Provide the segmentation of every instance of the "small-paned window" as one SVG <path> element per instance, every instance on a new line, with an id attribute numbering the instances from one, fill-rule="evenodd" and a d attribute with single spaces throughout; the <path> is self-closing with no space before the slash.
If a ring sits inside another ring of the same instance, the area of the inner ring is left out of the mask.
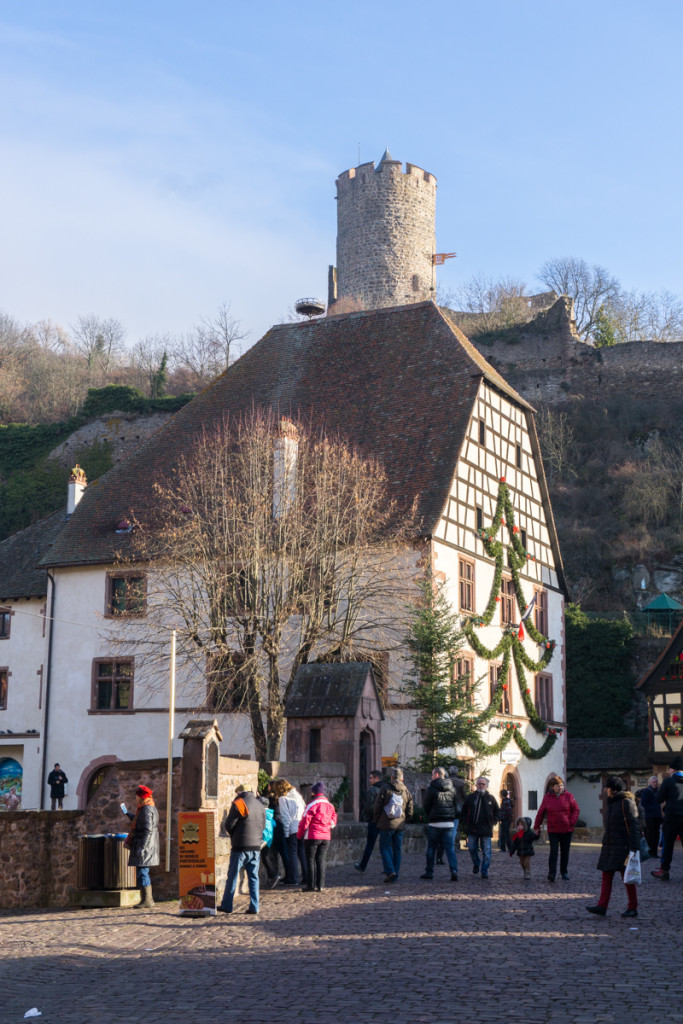
<path id="1" fill-rule="evenodd" d="M 505 625 L 514 623 L 515 595 L 513 581 L 507 578 L 503 578 L 501 582 L 501 623 Z"/>
<path id="2" fill-rule="evenodd" d="M 470 612 L 474 612 L 474 591 L 475 569 L 474 562 L 461 557 L 459 560 L 459 585 L 460 611 Z"/>
<path id="3" fill-rule="evenodd" d="M 0 609 L 0 639 L 6 639 L 10 637 L 10 633 L 12 613 L 11 609 L 4 607 Z"/>
<path id="4" fill-rule="evenodd" d="M 131 710 L 133 706 L 133 693 L 134 663 L 132 658 L 128 659 L 93 659 L 93 678 L 91 706 L 93 710 L 102 711 L 112 711 Z"/>
<path id="5" fill-rule="evenodd" d="M 486 444 L 486 425 L 484 420 L 480 419 L 478 422 L 478 436 L 480 445 L 485 446 Z"/>
<path id="6" fill-rule="evenodd" d="M 454 691 L 454 700 L 458 701 L 465 697 L 468 704 L 472 705 L 474 702 L 474 664 L 472 659 L 467 657 L 463 657 L 455 660 L 453 668 L 453 678 L 452 687 Z"/>
<path id="7" fill-rule="evenodd" d="M 146 608 L 146 578 L 143 574 L 123 573 L 107 573 L 106 615 L 113 617 L 129 617 L 144 616 Z"/>
<path id="8" fill-rule="evenodd" d="M 496 692 L 499 683 L 506 683 L 507 685 L 503 693 L 502 701 L 500 710 L 500 714 L 511 715 L 511 697 L 509 681 L 509 676 L 504 680 L 501 675 L 502 671 L 502 666 L 498 665 L 489 665 L 490 696 L 490 701 L 492 701 Z"/>
<path id="9" fill-rule="evenodd" d="M 553 684 L 552 676 L 548 674 L 538 674 L 535 678 L 535 706 L 538 713 L 543 720 L 548 722 L 553 720 Z"/>
<path id="10" fill-rule="evenodd" d="M 548 633 L 548 595 L 546 590 L 536 590 L 536 600 L 534 608 L 534 623 L 536 628 L 542 635 L 547 637 Z"/>

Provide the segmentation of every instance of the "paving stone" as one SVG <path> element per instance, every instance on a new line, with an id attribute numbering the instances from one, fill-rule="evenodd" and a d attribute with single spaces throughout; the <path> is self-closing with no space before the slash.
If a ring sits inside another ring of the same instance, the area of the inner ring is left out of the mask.
<path id="1" fill-rule="evenodd" d="M 625 977 L 623 964 L 644 963 L 679 933 L 681 889 L 675 860 L 672 884 L 665 887 L 645 873 L 639 892 L 641 916 L 635 921 L 619 917 L 626 904 L 624 888 L 615 880 L 612 907 L 603 920 L 585 913 L 599 893 L 598 847 L 574 846 L 571 856 L 572 883 L 562 887 L 546 882 L 546 857 L 541 849 L 534 858 L 532 882 L 523 882 L 517 862 L 495 856 L 487 884 L 467 870 L 466 853 L 460 852 L 460 881 L 454 886 L 445 867 L 425 889 L 422 856 L 405 856 L 400 878 L 387 895 L 378 867 L 359 877 L 351 865 L 329 870 L 329 888 L 322 894 L 279 890 L 262 892 L 260 917 L 244 917 L 248 898 L 238 897 L 233 914 L 205 920 L 178 918 L 175 904 L 159 904 L 150 912 L 121 908 L 9 911 L 0 916 L 0 1024 L 22 1021 L 27 1008 L 38 1007 L 41 1024 L 217 1024 L 438 1024 L 472 1020 L 487 1024 L 523 1019 L 539 1024 L 665 1024 L 678 1019 L 679 995 L 663 970 L 655 986 L 634 985 Z"/>

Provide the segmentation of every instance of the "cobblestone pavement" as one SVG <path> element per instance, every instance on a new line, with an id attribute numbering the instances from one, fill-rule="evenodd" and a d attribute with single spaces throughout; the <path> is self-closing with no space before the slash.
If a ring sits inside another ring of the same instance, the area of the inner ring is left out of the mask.
<path id="1" fill-rule="evenodd" d="M 297 890 L 263 892 L 259 917 L 244 917 L 248 897 L 237 899 L 235 913 L 210 919 L 179 919 L 175 904 L 159 904 L 153 909 L 8 911 L 0 915 L 0 1022 L 20 1022 L 31 1007 L 41 1010 L 40 1024 L 74 1024 L 216 1022 L 231 1024 L 350 1024 L 380 1021 L 395 1024 L 452 1024 L 473 1020 L 478 1024 L 517 1021 L 537 1024 L 661 1024 L 681 1020 L 680 990 L 674 974 L 656 967 L 671 942 L 680 944 L 683 856 L 676 855 L 670 884 L 652 879 L 646 862 L 637 920 L 621 919 L 626 903 L 622 883 L 615 880 L 612 905 L 604 920 L 585 912 L 599 892 L 598 847 L 573 847 L 570 865 L 571 882 L 547 883 L 546 847 L 539 847 L 532 863 L 533 880 L 523 882 L 517 861 L 495 851 L 489 880 L 474 875 L 466 852 L 459 854 L 460 880 L 452 884 L 446 867 L 437 867 L 434 881 L 419 880 L 425 861 L 416 855 L 405 857 L 400 882 L 384 885 L 377 854 L 362 877 L 350 866 L 329 870 L 329 888 L 323 894 L 306 894 Z"/>

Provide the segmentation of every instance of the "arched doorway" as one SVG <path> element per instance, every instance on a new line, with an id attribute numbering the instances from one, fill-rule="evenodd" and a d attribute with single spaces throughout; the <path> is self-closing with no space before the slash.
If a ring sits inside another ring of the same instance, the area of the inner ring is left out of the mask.
<path id="1" fill-rule="evenodd" d="M 0 760 L 0 810 L 11 811 L 19 810 L 21 806 L 23 771 L 22 765 L 15 758 L 5 757 Z"/>
<path id="2" fill-rule="evenodd" d="M 359 760 L 358 783 L 358 807 L 362 809 L 364 802 L 364 797 L 369 785 L 369 772 L 376 768 L 375 761 L 375 737 L 373 731 L 367 728 L 361 731 L 359 739 Z"/>
<path id="3" fill-rule="evenodd" d="M 104 755 L 90 762 L 82 772 L 76 790 L 78 808 L 82 810 L 86 808 L 91 799 L 95 796 L 99 787 L 104 780 L 106 768 L 120 761 L 116 755 Z"/>
<path id="4" fill-rule="evenodd" d="M 513 805 L 513 817 L 512 826 L 517 817 L 524 815 L 524 808 L 521 781 L 516 768 L 511 766 L 507 766 L 504 772 L 501 781 L 501 790 L 508 789 Z"/>

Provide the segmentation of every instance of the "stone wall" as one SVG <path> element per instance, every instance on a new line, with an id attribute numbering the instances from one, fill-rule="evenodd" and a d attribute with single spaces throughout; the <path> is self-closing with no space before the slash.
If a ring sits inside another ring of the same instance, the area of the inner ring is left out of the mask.
<path id="1" fill-rule="evenodd" d="M 359 304 L 356 308 L 381 308 L 423 301 L 434 297 L 431 256 L 435 250 L 435 216 L 436 180 L 433 175 L 408 163 L 404 174 L 401 162 L 387 158 L 375 166 L 373 161 L 341 173 L 337 181 L 337 296 L 342 310 L 344 300 L 356 300 Z"/>
<path id="2" fill-rule="evenodd" d="M 49 457 L 70 468 L 74 465 L 76 451 L 80 448 L 90 446 L 96 443 L 107 443 L 111 446 L 112 460 L 114 464 L 119 463 L 168 420 L 172 413 L 158 412 L 147 415 L 132 413 L 114 412 L 96 418 L 77 430 L 51 452 Z"/>

